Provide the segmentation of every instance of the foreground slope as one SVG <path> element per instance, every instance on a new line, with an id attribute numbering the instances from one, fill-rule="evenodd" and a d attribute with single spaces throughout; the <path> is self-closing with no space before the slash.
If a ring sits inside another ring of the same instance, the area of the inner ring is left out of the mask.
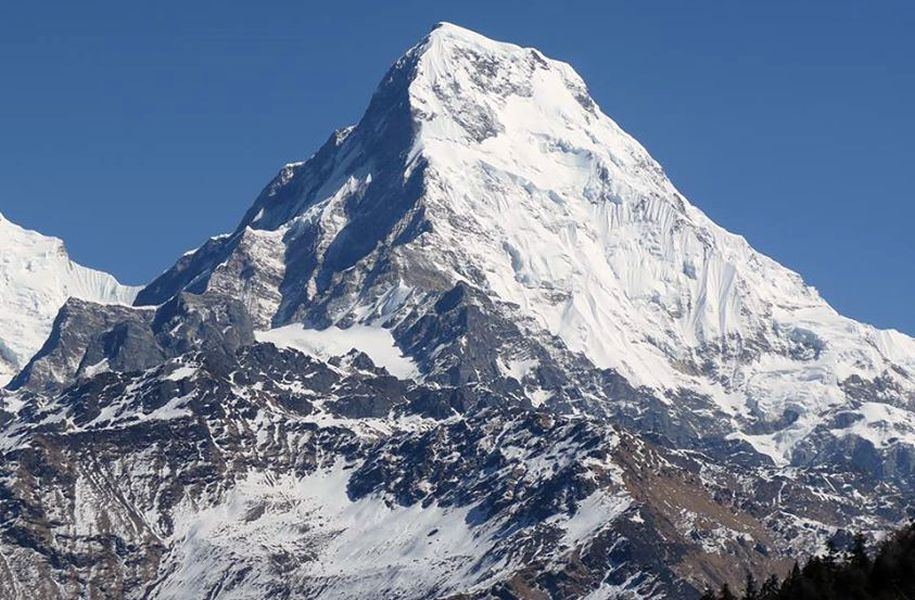
<path id="1" fill-rule="evenodd" d="M 0 492 L 0 591 L 4 598 L 59 599 L 85 595 L 98 598 L 309 598 L 544 597 L 696 597 L 706 582 L 740 579 L 735 560 L 760 574 L 785 568 L 784 549 L 804 536 L 816 539 L 818 529 L 780 520 L 774 506 L 799 513 L 811 510 L 850 522 L 878 507 L 829 495 L 815 473 L 786 476 L 771 469 L 728 471 L 701 454 L 666 449 L 602 421 L 500 405 L 442 418 L 461 390 L 397 380 L 356 352 L 329 364 L 267 344 L 254 344 L 230 359 L 219 353 L 195 352 L 137 374 L 101 373 L 52 399 L 19 392 L 6 398 L 15 419 L 4 429 Z M 829 485 L 858 485 L 853 477 L 836 476 Z M 882 510 L 895 510 L 885 498 Z"/>
<path id="2" fill-rule="evenodd" d="M 55 316 L 67 299 L 71 297 L 102 303 L 131 304 L 139 289 L 119 284 L 111 275 L 84 267 L 71 261 L 61 240 L 45 236 L 22 228 L 0 215 L 0 386 L 4 385 L 41 347 L 50 333 Z"/>
<path id="3" fill-rule="evenodd" d="M 914 492 L 912 412 L 915 342 L 896 332 L 880 331 L 837 315 L 802 279 L 718 227 L 680 195 L 646 151 L 599 110 L 574 70 L 537 53 L 443 23 L 393 65 L 357 125 L 337 131 L 311 159 L 284 167 L 231 234 L 213 237 L 140 292 L 132 309 L 70 299 L 60 311 L 46 345 L 15 378 L 3 399 L 0 486 L 0 588 L 7 597 L 66 598 L 83 589 L 101 598 L 378 598 L 696 597 L 706 584 L 742 580 L 745 567 L 759 574 L 785 569 L 789 559 L 850 528 L 876 534 L 902 518 Z"/>

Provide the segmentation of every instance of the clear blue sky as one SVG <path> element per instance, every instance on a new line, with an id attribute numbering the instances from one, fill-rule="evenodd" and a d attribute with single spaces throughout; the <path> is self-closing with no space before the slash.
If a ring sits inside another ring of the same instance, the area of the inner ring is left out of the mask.
<path id="1" fill-rule="evenodd" d="M 0 3 L 0 212 L 24 225 L 64 238 L 77 261 L 111 271 L 127 283 L 145 282 L 210 235 L 232 229 L 255 196 L 283 163 L 307 157 L 335 128 L 356 121 L 389 64 L 440 20 L 452 21 L 495 38 L 534 46 L 577 67 L 603 109 L 645 144 L 690 199 L 726 228 L 746 236 L 755 247 L 804 275 L 839 310 L 856 318 L 915 334 L 915 115 L 915 3 L 847 1 L 711 2 L 557 2 L 278 2 L 42 2 Z"/>

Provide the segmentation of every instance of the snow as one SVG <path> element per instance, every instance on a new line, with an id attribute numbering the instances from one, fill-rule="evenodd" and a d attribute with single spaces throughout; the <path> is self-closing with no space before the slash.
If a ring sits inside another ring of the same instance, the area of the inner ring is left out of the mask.
<path id="1" fill-rule="evenodd" d="M 298 478 L 288 473 L 250 473 L 219 503 L 206 509 L 187 502 L 176 511 L 174 534 L 166 541 L 174 546 L 161 569 L 168 574 L 156 588 L 154 598 L 201 597 L 223 576 L 236 570 L 246 573 L 235 588 L 220 597 L 251 598 L 262 583 L 271 579 L 264 556 L 309 556 L 298 565 L 297 579 L 320 583 L 310 596 L 318 599 L 388 597 L 435 597 L 471 591 L 487 582 L 496 582 L 518 567 L 519 556 L 496 559 L 488 555 L 505 534 L 500 520 L 476 524 L 472 515 L 475 505 L 445 507 L 419 502 L 404 507 L 373 494 L 353 501 L 346 492 L 350 474 L 357 465 L 338 460 L 335 465 Z M 557 519 L 557 526 L 564 530 L 563 543 L 574 544 L 594 536 L 629 506 L 629 499 L 595 493 L 584 500 L 574 515 Z"/>
<path id="2" fill-rule="evenodd" d="M 600 490 L 591 494 L 580 503 L 575 513 L 564 524 L 565 533 L 562 542 L 568 546 L 573 547 L 588 539 L 595 537 L 603 528 L 608 526 L 632 505 L 632 498 L 625 494 L 611 496 Z"/>
<path id="3" fill-rule="evenodd" d="M 736 431 L 728 434 L 727 439 L 732 440 L 741 440 L 750 444 L 757 453 L 764 455 L 770 458 L 776 466 L 783 467 L 790 465 L 789 453 L 795 442 L 803 437 L 803 435 L 788 436 L 782 431 L 771 434 L 748 434 L 741 431 Z"/>
<path id="4" fill-rule="evenodd" d="M 178 381 L 191 378 L 197 373 L 199 367 L 192 365 L 181 365 L 173 371 L 165 376 L 164 379 L 174 381 Z"/>
<path id="5" fill-rule="evenodd" d="M 504 375 L 508 377 L 512 377 L 519 381 L 523 380 L 525 376 L 539 366 L 539 360 L 532 358 L 522 358 L 502 362 L 499 366 Z"/>
<path id="6" fill-rule="evenodd" d="M 202 511 L 187 506 L 183 515 L 179 512 L 173 538 L 178 547 L 167 559 L 176 563 L 172 572 L 156 589 L 157 597 L 197 597 L 213 586 L 212 577 L 219 577 L 233 566 L 213 564 L 212 560 L 232 556 L 240 568 L 251 568 L 231 598 L 251 597 L 265 573 L 260 568 L 265 552 L 276 556 L 305 554 L 314 558 L 301 566 L 306 577 L 335 583 L 317 594 L 315 598 L 369 597 L 380 591 L 384 597 L 413 597 L 472 576 L 472 566 L 494 542 L 495 531 L 474 532 L 468 517 L 471 507 L 445 509 L 434 505 L 393 506 L 381 498 L 370 496 L 354 502 L 347 497 L 346 486 L 350 472 L 341 461 L 336 466 L 299 479 L 289 475 L 251 474 L 220 504 Z"/>
<path id="7" fill-rule="evenodd" d="M 43 344 L 50 332 L 54 318 L 62 305 L 70 297 L 106 304 L 131 304 L 140 288 L 121 285 L 112 275 L 81 266 L 71 261 L 61 240 L 22 228 L 0 215 L 0 387 L 6 384 Z"/>
<path id="8" fill-rule="evenodd" d="M 915 424 L 909 411 L 883 403 L 875 402 L 865 402 L 860 405 L 855 413 L 856 419 L 845 429 L 833 429 L 832 433 L 838 437 L 854 436 L 869 441 L 877 449 L 885 448 L 896 442 L 902 442 L 911 446 L 915 446 Z"/>
<path id="9" fill-rule="evenodd" d="M 839 315 L 797 274 L 752 249 L 742 237 L 727 232 L 685 200 L 646 149 L 597 109 L 580 77 L 567 64 L 543 58 L 537 51 L 490 40 L 461 28 L 444 23 L 413 51 L 420 58 L 408 92 L 420 127 L 412 151 L 415 161 L 425 160 L 430 187 L 422 202 L 435 224 L 424 243 L 439 268 L 468 283 L 476 280 L 466 264 L 484 273 L 490 296 L 519 307 L 514 320 L 527 323 L 531 333 L 557 335 L 574 351 L 583 353 L 598 366 L 615 369 L 636 385 L 648 386 L 662 396 L 684 387 L 710 396 L 734 421 L 735 435 L 784 465 L 793 447 L 831 412 L 848 403 L 841 382 L 853 375 L 867 380 L 886 375 L 908 395 L 915 394 L 915 340 L 895 331 L 882 331 Z M 777 421 L 788 409 L 800 415 L 790 428 L 765 437 L 746 434 L 744 427 L 757 421 Z"/>
<path id="10" fill-rule="evenodd" d="M 108 371 L 110 367 L 107 357 L 98 362 L 83 369 L 81 375 L 82 377 L 89 378 L 93 377 L 103 372 Z"/>
<path id="11" fill-rule="evenodd" d="M 370 357 L 375 364 L 386 369 L 393 375 L 402 379 L 416 378 L 420 372 L 414 362 L 402 354 L 389 331 L 383 328 L 364 325 L 354 325 L 345 329 L 334 326 L 323 330 L 309 329 L 300 324 L 292 324 L 269 330 L 256 332 L 255 336 L 258 342 L 269 342 L 281 348 L 292 348 L 322 360 L 346 355 L 354 349 L 363 352 Z"/>

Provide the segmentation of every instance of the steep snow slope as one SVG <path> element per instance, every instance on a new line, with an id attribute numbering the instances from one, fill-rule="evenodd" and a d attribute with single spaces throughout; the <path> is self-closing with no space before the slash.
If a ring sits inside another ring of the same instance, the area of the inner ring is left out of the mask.
<path id="1" fill-rule="evenodd" d="M 572 350 L 583 352 L 597 365 L 617 369 L 633 383 L 663 391 L 686 387 L 711 393 L 725 411 L 748 420 L 779 421 L 788 410 L 799 417 L 790 432 L 744 438 L 781 461 L 796 440 L 809 431 L 826 408 L 843 402 L 842 382 L 853 376 L 868 379 L 887 377 L 911 398 L 915 368 L 915 341 L 895 331 L 880 331 L 841 316 L 796 274 L 753 250 L 744 239 L 724 231 L 681 196 L 646 150 L 602 113 L 588 96 L 585 84 L 568 65 L 544 59 L 538 52 L 495 42 L 456 27 L 443 26 L 416 51 L 420 54 L 409 97 L 420 128 L 412 150 L 415 161 L 427 160 L 427 176 L 436 186 L 423 197 L 427 215 L 435 215 L 429 246 L 461 249 L 459 259 L 440 267 L 460 273 L 461 264 L 483 270 L 488 289 L 499 299 L 517 304 L 521 314 L 534 315 L 537 327 L 560 336 Z"/>
<path id="2" fill-rule="evenodd" d="M 544 386 L 543 349 L 560 364 L 569 364 L 569 356 L 557 354 L 555 340 L 594 366 L 612 369 L 671 404 L 686 393 L 708 397 L 735 439 L 747 442 L 779 464 L 789 461 L 799 442 L 838 411 L 858 408 L 848 389 L 884 390 L 882 400 L 906 408 L 915 390 L 915 341 L 895 331 L 882 331 L 840 316 L 795 273 L 753 250 L 742 237 L 726 232 L 683 198 L 645 149 L 599 110 L 574 69 L 532 50 L 494 41 L 451 24 L 442 24 L 391 68 L 358 125 L 340 130 L 308 161 L 287 165 L 261 195 L 232 236 L 213 239 L 141 293 L 140 304 L 159 304 L 181 289 L 242 297 L 262 327 L 301 322 L 315 328 L 356 323 L 394 328 L 398 343 L 422 362 L 427 376 L 461 359 L 441 350 L 451 347 L 462 357 L 469 343 L 491 353 L 460 372 L 470 382 L 494 371 L 523 381 L 527 396 L 537 404 L 559 398 Z M 488 314 L 520 328 L 521 337 L 434 339 L 422 346 L 414 334 L 429 306 L 454 286 L 465 286 L 478 306 L 486 298 Z"/>
<path id="3" fill-rule="evenodd" d="M 881 332 L 840 317 L 799 276 L 751 249 L 743 238 L 725 232 L 683 199 L 644 148 L 600 112 L 587 95 L 584 83 L 567 65 L 542 59 L 537 52 L 497 43 L 453 26 L 439 29 L 424 46 L 411 93 L 415 111 L 422 115 L 414 153 L 425 158 L 439 188 L 424 198 L 438 216 L 433 233 L 445 248 L 461 247 L 470 264 L 482 267 L 492 292 L 536 315 L 540 326 L 561 336 L 573 349 L 583 351 L 599 365 L 616 368 L 636 383 L 667 389 L 695 380 L 672 367 L 672 362 L 701 362 L 700 351 L 712 345 L 721 379 L 730 384 L 736 378 L 726 371 L 759 339 L 829 352 L 815 367 L 795 367 L 808 373 L 826 365 L 839 377 L 879 373 L 893 363 L 915 369 L 915 343 L 896 332 Z M 791 365 L 764 365 L 755 360 L 760 371 L 791 370 Z M 475 124 L 486 122 L 490 128 L 481 133 Z"/>
<path id="4" fill-rule="evenodd" d="M 0 215 L 0 388 L 9 380 L 45 342 L 56 314 L 67 298 L 72 297 L 103 303 L 131 304 L 139 289 L 122 285 L 111 275 L 81 266 L 71 261 L 61 240 L 22 228 Z"/>

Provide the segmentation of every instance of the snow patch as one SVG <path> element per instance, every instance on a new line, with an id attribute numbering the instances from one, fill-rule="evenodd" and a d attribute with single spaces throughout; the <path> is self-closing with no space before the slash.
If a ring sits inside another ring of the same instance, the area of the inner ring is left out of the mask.
<path id="1" fill-rule="evenodd" d="M 198 369 L 196 366 L 182 365 L 163 377 L 163 379 L 173 381 L 178 381 L 191 378 L 197 373 Z"/>
<path id="2" fill-rule="evenodd" d="M 409 358 L 404 356 L 396 345 L 393 336 L 387 329 L 365 325 L 354 325 L 345 329 L 334 326 L 321 330 L 307 328 L 300 324 L 292 324 L 281 327 L 254 333 L 257 341 L 271 343 L 281 348 L 291 348 L 325 361 L 330 358 L 344 356 L 354 349 L 366 353 L 375 364 L 384 368 L 393 375 L 402 379 L 410 379 L 418 377 L 419 371 L 415 363 Z"/>
<path id="3" fill-rule="evenodd" d="M 173 539 L 176 548 L 168 557 L 169 574 L 154 591 L 153 598 L 202 597 L 219 582 L 215 580 L 235 570 L 246 573 L 228 598 L 255 597 L 253 591 L 273 577 L 264 554 L 277 557 L 310 557 L 302 566 L 306 579 L 328 583 L 321 592 L 309 597 L 324 598 L 416 597 L 437 595 L 446 590 L 468 590 L 473 582 L 498 577 L 505 565 L 493 564 L 491 570 L 479 572 L 474 568 L 495 543 L 496 532 L 484 526 L 474 526 L 470 514 L 472 507 L 443 508 L 435 504 L 424 507 L 420 502 L 407 507 L 394 504 L 374 495 L 352 501 L 346 491 L 351 471 L 342 462 L 299 479 L 288 474 L 252 473 L 228 494 L 223 503 L 201 511 L 187 504 L 178 514 Z M 233 558 L 230 565 L 219 563 L 227 557 Z"/>
<path id="4" fill-rule="evenodd" d="M 885 448 L 895 443 L 902 443 L 915 447 L 915 427 L 913 423 L 912 414 L 907 410 L 879 402 L 864 402 L 857 410 L 857 418 L 847 427 L 843 429 L 834 429 L 830 432 L 837 437 L 855 436 L 869 441 L 877 449 Z"/>

